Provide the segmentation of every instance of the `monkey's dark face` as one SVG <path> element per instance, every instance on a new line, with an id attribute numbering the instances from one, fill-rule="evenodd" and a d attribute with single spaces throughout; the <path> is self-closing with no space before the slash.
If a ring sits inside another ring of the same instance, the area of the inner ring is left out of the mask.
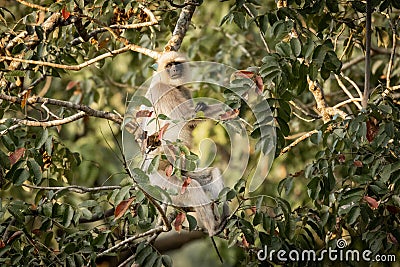
<path id="1" fill-rule="evenodd" d="M 172 79 L 177 79 L 183 77 L 184 73 L 184 67 L 181 62 L 171 62 L 167 64 L 165 68 L 167 72 L 169 77 Z"/>

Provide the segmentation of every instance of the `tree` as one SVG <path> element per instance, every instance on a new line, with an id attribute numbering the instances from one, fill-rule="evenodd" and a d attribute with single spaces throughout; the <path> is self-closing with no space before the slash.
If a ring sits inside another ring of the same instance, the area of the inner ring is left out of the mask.
<path id="1" fill-rule="evenodd" d="M 126 101 L 152 73 L 152 65 L 162 50 L 185 51 L 192 60 L 206 60 L 233 66 L 244 81 L 235 81 L 225 90 L 211 86 L 201 86 L 197 96 L 214 95 L 235 109 L 238 113 L 226 114 L 229 122 L 245 120 L 248 108 L 235 92 L 249 92 L 254 89 L 245 82 L 251 80 L 270 108 L 271 116 L 276 134 L 275 162 L 267 180 L 256 192 L 248 192 L 249 171 L 239 178 L 220 196 L 231 203 L 231 214 L 224 231 L 215 238 L 223 259 L 230 265 L 286 264 L 295 265 L 300 261 L 312 265 L 322 265 L 331 259 L 313 260 L 310 250 L 319 258 L 325 250 L 370 251 L 369 259 L 383 255 L 388 263 L 399 257 L 400 224 L 400 146 L 399 63 L 397 46 L 399 42 L 399 3 L 393 0 L 339 2 L 335 0 L 247 1 L 95 1 L 3 1 L 0 5 L 1 28 L 0 79 L 0 175 L 1 195 L 0 218 L 0 263 L 7 265 L 43 265 L 94 266 L 104 260 L 117 267 L 129 264 L 171 266 L 171 257 L 162 253 L 205 235 L 195 229 L 195 219 L 184 210 L 165 212 L 163 204 L 146 192 L 139 182 L 147 180 L 147 174 L 139 169 L 130 170 L 122 156 L 120 132 Z M 250 138 L 266 147 L 267 142 L 260 133 L 264 124 L 254 120 L 249 129 Z M 190 223 L 173 242 L 161 243 L 164 232 L 172 233 L 182 227 L 175 218 L 185 219 Z M 215 252 L 207 254 L 202 260 L 218 260 Z M 273 253 L 261 259 L 265 249 L 286 254 Z M 249 169 L 257 158 L 255 153 L 250 156 Z M 259 101 L 259 108 L 266 108 L 265 102 Z M 221 140 L 227 139 L 224 134 L 216 133 Z M 299 261 L 296 255 L 309 255 Z M 222 141 L 217 145 L 223 148 L 227 145 Z M 169 194 L 162 189 L 155 194 Z M 185 256 L 177 254 L 175 261 Z"/>

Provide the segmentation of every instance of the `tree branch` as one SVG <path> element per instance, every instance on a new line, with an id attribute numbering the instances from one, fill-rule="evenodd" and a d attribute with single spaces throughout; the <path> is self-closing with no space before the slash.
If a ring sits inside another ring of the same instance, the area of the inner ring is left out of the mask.
<path id="1" fill-rule="evenodd" d="M 189 27 L 193 14 L 197 6 L 201 5 L 199 1 L 193 1 L 187 0 L 189 1 L 185 1 L 185 7 L 183 7 L 178 20 L 176 24 L 171 38 L 168 42 L 166 46 L 164 47 L 164 51 L 178 51 Z M 187 4 L 190 3 L 192 4 Z"/>
<path id="2" fill-rule="evenodd" d="M 49 8 L 45 7 L 35 4 L 27 2 L 23 0 L 15 0 L 18 2 L 21 4 L 22 4 L 31 8 L 37 9 L 43 11 L 48 12 L 49 10 Z"/>
<path id="3" fill-rule="evenodd" d="M 386 88 L 382 95 L 384 97 L 388 95 L 390 91 L 394 91 L 395 90 L 393 86 L 392 88 L 390 85 L 390 78 L 392 70 L 395 54 L 396 54 L 397 42 L 396 25 L 393 25 L 393 23 L 389 23 L 391 24 L 392 32 L 393 30 L 392 39 L 393 47 L 392 47 L 390 55 L 390 59 L 388 65 L 386 77 Z"/>
<path id="4" fill-rule="evenodd" d="M 308 138 L 313 134 L 318 132 L 319 131 L 315 129 L 315 130 L 310 131 L 303 135 L 298 138 L 290 144 L 281 150 L 279 156 L 281 156 L 286 153 L 288 152 L 294 147 L 304 140 Z"/>
<path id="5" fill-rule="evenodd" d="M 18 58 L 6 56 L 0 56 L 0 60 L 4 60 L 37 65 L 41 66 L 45 66 L 62 69 L 69 70 L 78 71 L 86 67 L 106 58 L 114 56 L 125 52 L 130 50 L 142 53 L 147 55 L 153 58 L 158 58 L 159 53 L 149 49 L 135 45 L 136 44 L 131 44 L 115 50 L 103 54 L 82 63 L 77 65 L 67 65 L 48 62 L 43 61 L 29 60 Z"/>
<path id="6" fill-rule="evenodd" d="M 13 118 L 9 119 L 4 119 L 0 120 L 0 123 L 4 123 L 7 120 L 12 120 L 12 121 L 14 125 L 0 132 L 0 136 L 2 136 L 11 130 L 13 130 L 22 125 L 37 127 L 48 127 L 57 126 L 69 123 L 80 119 L 87 115 L 82 111 L 78 113 L 62 119 L 60 119 L 49 121 L 34 121 L 30 120 Z"/>
<path id="7" fill-rule="evenodd" d="M 336 74 L 335 73 L 335 77 L 340 87 L 346 94 L 350 99 L 351 101 L 346 103 L 350 103 L 353 102 L 357 107 L 357 108 L 361 110 L 362 108 L 362 106 L 356 101 L 353 100 L 355 99 L 354 97 L 348 90 L 341 80 L 339 76 Z"/>
<path id="8" fill-rule="evenodd" d="M 312 93 L 317 104 L 317 109 L 320 113 L 324 122 L 325 123 L 330 121 L 332 116 L 338 115 L 343 119 L 347 118 L 347 114 L 343 111 L 337 108 L 334 108 L 327 106 L 322 88 L 319 86 L 317 82 L 313 81 L 308 77 L 307 78 L 307 79 L 309 87 L 309 91 Z"/>
<path id="9" fill-rule="evenodd" d="M 102 252 L 97 255 L 97 257 L 100 257 L 105 255 L 137 239 L 154 234 L 155 233 L 162 232 L 164 231 L 164 227 L 163 226 L 159 226 L 155 228 L 153 228 L 143 233 L 137 234 L 125 239 L 119 243 Z"/>
<path id="10" fill-rule="evenodd" d="M 33 96 L 26 99 L 27 104 L 44 103 L 52 105 L 59 106 L 68 108 L 85 112 L 86 115 L 94 117 L 103 118 L 114 122 L 118 124 L 122 124 L 123 119 L 121 116 L 111 112 L 101 111 L 93 109 L 85 105 L 77 104 L 66 101 L 41 97 Z M 0 94 L 0 99 L 15 103 L 22 103 L 23 99 L 15 96 L 11 96 L 3 94 Z"/>
<path id="11" fill-rule="evenodd" d="M 362 106 L 366 110 L 369 97 L 370 80 L 371 66 L 371 17 L 372 9 L 371 5 L 372 5 L 371 0 L 366 0 L 366 45 L 365 66 L 365 79 Z"/>
<path id="12" fill-rule="evenodd" d="M 23 183 L 22 186 L 32 189 L 47 190 L 57 190 L 58 192 L 66 190 L 69 191 L 82 194 L 84 193 L 100 191 L 108 190 L 121 189 L 121 186 L 108 186 L 94 187 L 90 188 L 82 186 L 74 185 L 62 187 L 55 187 L 37 186 Z"/>

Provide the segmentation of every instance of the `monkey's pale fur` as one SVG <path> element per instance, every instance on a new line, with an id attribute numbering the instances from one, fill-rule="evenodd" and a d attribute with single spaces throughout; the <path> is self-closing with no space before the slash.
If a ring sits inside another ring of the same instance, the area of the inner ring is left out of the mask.
<path id="1" fill-rule="evenodd" d="M 167 65 L 173 63 L 183 63 L 188 61 L 182 54 L 175 52 L 165 52 L 158 61 L 158 66 L 157 73 L 153 78 L 149 89 L 146 95 L 153 105 L 154 117 L 162 114 L 167 116 L 171 121 L 159 120 L 153 120 L 153 127 L 148 125 L 148 120 L 142 125 L 147 132 L 148 136 L 158 131 L 169 122 L 169 125 L 163 135 L 163 146 L 166 140 L 174 142 L 179 138 L 186 146 L 190 148 L 192 140 L 192 131 L 197 125 L 196 120 L 191 120 L 195 114 L 195 106 L 189 89 L 184 86 L 185 82 L 189 81 L 190 75 L 188 64 L 181 64 L 178 69 L 177 65 L 172 65 L 171 71 L 180 70 L 181 66 L 183 72 L 181 76 L 171 78 L 168 71 L 166 71 Z M 191 177 L 191 182 L 185 189 L 181 190 L 184 181 L 174 175 L 170 176 L 166 176 L 166 170 L 173 162 L 170 163 L 165 161 L 160 163 L 157 171 L 149 175 L 150 181 L 153 185 L 157 185 L 164 189 L 173 189 L 179 193 L 171 196 L 174 206 L 185 207 L 190 205 L 194 209 L 199 225 L 207 230 L 210 236 L 215 235 L 219 230 L 221 223 L 226 218 L 228 211 L 226 203 L 225 205 L 222 214 L 219 214 L 217 206 L 213 201 L 217 199 L 219 194 L 224 187 L 220 172 L 217 168 L 208 168 L 196 171 L 188 172 L 182 171 L 182 178 Z M 167 153 L 161 146 L 147 153 L 144 165 L 145 169 L 150 165 L 151 159 L 158 155 Z"/>

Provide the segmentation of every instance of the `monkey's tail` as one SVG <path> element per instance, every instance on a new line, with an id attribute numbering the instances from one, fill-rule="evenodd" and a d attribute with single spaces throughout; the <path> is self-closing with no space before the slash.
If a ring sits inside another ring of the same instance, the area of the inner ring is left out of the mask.
<path id="1" fill-rule="evenodd" d="M 216 244 L 213 236 L 210 237 L 215 250 L 219 258 L 221 263 L 223 263 L 223 259 L 220 253 Z"/>

